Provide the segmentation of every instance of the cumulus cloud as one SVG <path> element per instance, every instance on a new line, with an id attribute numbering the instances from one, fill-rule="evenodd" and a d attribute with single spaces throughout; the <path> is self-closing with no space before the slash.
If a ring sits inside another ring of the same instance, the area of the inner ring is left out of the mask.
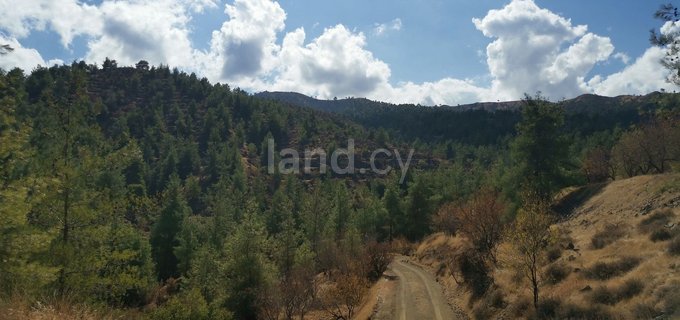
<path id="1" fill-rule="evenodd" d="M 400 31 L 402 27 L 402 20 L 399 18 L 397 18 L 388 23 L 376 23 L 374 29 L 373 28 L 373 33 L 378 36 L 382 36 L 391 31 Z"/>
<path id="2" fill-rule="evenodd" d="M 516 99 L 524 94 L 539 91 L 551 98 L 571 97 L 587 91 L 585 77 L 596 63 L 607 60 L 614 49 L 609 38 L 598 36 L 587 32 L 587 25 L 572 25 L 571 21 L 545 9 L 540 8 L 531 0 L 515 0 L 500 10 L 491 10 L 483 19 L 473 19 L 473 23 L 484 35 L 496 39 L 487 46 L 487 62 L 493 81 L 493 92 L 501 99 Z M 566 50 L 560 50 L 565 44 L 570 45 Z"/>
<path id="3" fill-rule="evenodd" d="M 286 13 L 277 2 L 266 0 L 236 0 L 233 5 L 226 4 L 225 12 L 229 18 L 222 26 L 220 30 L 212 32 L 211 50 L 207 55 L 203 65 L 212 69 L 218 65 L 216 72 L 210 75 L 214 78 L 233 80 L 244 78 L 250 78 L 268 73 L 275 65 L 275 56 L 280 48 L 276 45 L 277 33 L 283 30 Z"/>
<path id="4" fill-rule="evenodd" d="M 621 71 L 608 76 L 606 78 L 596 77 L 590 81 L 589 86 L 593 88 L 594 92 L 600 95 L 611 96 L 630 94 L 644 94 L 662 89 L 671 91 L 674 89 L 672 85 L 666 81 L 668 73 L 660 64 L 661 59 L 666 55 L 663 48 L 653 47 L 646 50 L 646 52 L 633 63 Z"/>
<path id="5" fill-rule="evenodd" d="M 325 29 L 321 35 L 308 44 L 304 45 L 305 35 L 304 29 L 298 29 L 285 37 L 280 55 L 280 76 L 276 79 L 275 86 L 281 89 L 306 91 L 322 97 L 366 96 L 372 93 L 380 86 L 388 83 L 391 72 L 387 64 L 375 58 L 371 52 L 365 49 L 366 39 L 362 33 L 353 33 L 341 24 L 334 27 Z"/>
<path id="6" fill-rule="evenodd" d="M 42 31 L 48 29 L 55 31 L 59 35 L 64 46 L 69 46 L 75 36 L 96 32 L 101 29 L 101 23 L 99 13 L 96 6 L 80 3 L 74 0 L 37 0 L 7 1 L 0 1 L 0 21 L 2 21 L 2 27 L 14 37 L 21 38 L 28 36 L 32 30 Z"/>
<path id="7" fill-rule="evenodd" d="M 182 68 L 191 68 L 193 61 L 193 52 L 188 24 L 190 20 L 186 6 L 171 0 L 150 0 L 133 2 L 111 1 L 104 2 L 98 9 L 102 26 L 101 31 L 93 34 L 91 39 L 88 43 L 88 52 L 85 57 L 86 61 L 100 62 L 109 57 L 116 60 L 120 63 L 129 65 L 144 59 L 156 64 L 162 63 Z"/>

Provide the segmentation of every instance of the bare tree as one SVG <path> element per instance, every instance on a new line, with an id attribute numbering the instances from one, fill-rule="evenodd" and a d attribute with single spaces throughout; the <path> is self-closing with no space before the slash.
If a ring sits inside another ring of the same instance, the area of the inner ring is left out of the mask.
<path id="1" fill-rule="evenodd" d="M 451 203 L 447 203 L 442 206 L 432 218 L 432 228 L 436 231 L 443 232 L 448 235 L 455 235 L 457 228 L 457 222 L 455 216 L 455 211 L 457 206 Z"/>
<path id="2" fill-rule="evenodd" d="M 296 314 L 302 320 L 316 298 L 317 289 L 314 278 L 315 274 L 313 265 L 296 265 L 291 271 L 288 277 L 282 280 L 280 286 L 282 307 L 285 318 L 289 320 L 294 319 Z"/>
<path id="3" fill-rule="evenodd" d="M 603 182 L 609 179 L 615 179 L 615 167 L 612 160 L 612 153 L 610 149 L 601 147 L 597 147 L 587 152 L 584 157 L 582 166 L 582 170 L 586 178 L 589 183 Z"/>
<path id="4" fill-rule="evenodd" d="M 360 305 L 363 298 L 368 289 L 368 280 L 356 274 L 347 273 L 338 277 L 335 285 L 327 290 L 323 297 L 323 304 L 326 312 L 336 320 L 348 320 L 353 318 L 357 309 Z"/>
<path id="5" fill-rule="evenodd" d="M 492 190 L 482 190 L 473 195 L 466 203 L 454 209 L 454 214 L 458 229 L 461 234 L 470 240 L 472 244 L 482 257 L 496 264 L 496 249 L 503 236 L 504 225 L 502 219 L 506 209 L 506 204 L 500 199 L 500 195 L 496 192 Z"/>

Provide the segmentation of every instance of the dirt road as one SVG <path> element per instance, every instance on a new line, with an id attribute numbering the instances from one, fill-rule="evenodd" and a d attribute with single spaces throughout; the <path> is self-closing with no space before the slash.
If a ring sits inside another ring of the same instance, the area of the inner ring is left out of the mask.
<path id="1" fill-rule="evenodd" d="M 395 319 L 399 320 L 422 319 L 444 320 L 455 319 L 454 314 L 444 297 L 440 285 L 435 281 L 433 276 L 426 272 L 416 265 L 409 263 L 405 257 L 396 257 L 390 266 L 388 272 L 395 276 L 397 283 L 393 290 L 383 296 L 378 311 L 375 316 L 375 319 Z"/>

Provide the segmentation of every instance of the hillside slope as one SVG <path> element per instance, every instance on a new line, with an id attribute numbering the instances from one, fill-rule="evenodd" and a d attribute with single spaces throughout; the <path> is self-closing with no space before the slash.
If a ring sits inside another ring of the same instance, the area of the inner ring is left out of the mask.
<path id="1" fill-rule="evenodd" d="M 623 319 L 664 317 L 670 319 L 680 317 L 680 229 L 680 174 L 668 175 L 641 176 L 567 191 L 561 201 L 568 201 L 573 209 L 554 227 L 558 241 L 549 248 L 550 261 L 542 270 L 540 318 L 580 318 Z M 438 281 L 447 287 L 450 302 L 467 307 L 467 311 L 476 318 L 512 319 L 533 316 L 530 300 L 531 293 L 527 282 L 515 271 L 510 246 L 504 243 L 500 248 L 500 262 L 493 274 L 494 284 L 482 298 L 474 299 L 463 285 L 457 284 L 451 271 L 456 255 L 467 246 L 465 239 L 437 234 L 422 242 L 414 254 L 419 261 L 437 275 Z"/>

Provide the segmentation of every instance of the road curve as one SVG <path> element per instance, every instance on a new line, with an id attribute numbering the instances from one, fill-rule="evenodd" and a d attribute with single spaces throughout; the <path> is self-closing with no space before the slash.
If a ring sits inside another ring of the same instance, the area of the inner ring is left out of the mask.
<path id="1" fill-rule="evenodd" d="M 403 257 L 396 257 L 390 265 L 389 269 L 397 276 L 398 287 L 395 293 L 393 306 L 395 307 L 394 314 L 394 319 L 402 320 L 417 319 L 422 319 L 445 320 L 454 319 L 454 314 L 443 295 L 441 286 L 434 279 L 432 275 L 424 271 L 419 267 L 410 263 Z"/>

